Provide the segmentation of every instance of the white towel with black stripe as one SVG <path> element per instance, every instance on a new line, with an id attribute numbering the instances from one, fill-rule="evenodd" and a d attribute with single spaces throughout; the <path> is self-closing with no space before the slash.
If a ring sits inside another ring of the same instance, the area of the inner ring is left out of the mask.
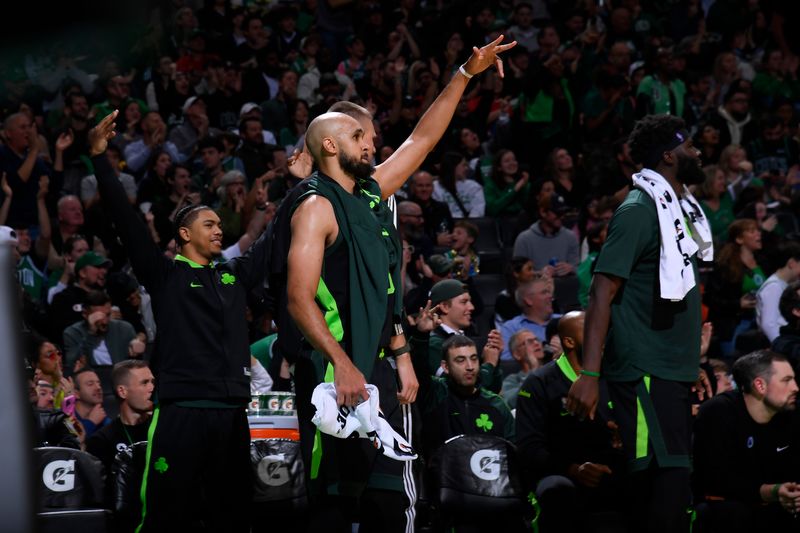
<path id="1" fill-rule="evenodd" d="M 369 439 L 376 449 L 388 457 L 400 461 L 410 461 L 418 458 L 407 440 L 392 428 L 379 409 L 379 393 L 377 388 L 370 384 L 365 385 L 370 399 L 354 406 L 337 406 L 335 385 L 331 383 L 321 383 L 312 392 L 312 403 L 317 410 L 311 421 L 324 433 L 340 438 L 359 437 Z"/>
<path id="2" fill-rule="evenodd" d="M 632 176 L 633 185 L 651 196 L 656 204 L 661 238 L 659 267 L 660 295 L 663 299 L 680 302 L 696 284 L 691 258 L 696 252 L 703 261 L 713 261 L 713 242 L 709 223 L 697 201 L 684 185 L 680 199 L 675 202 L 674 193 L 671 186 L 663 176 L 651 169 L 643 168 L 640 172 Z"/>

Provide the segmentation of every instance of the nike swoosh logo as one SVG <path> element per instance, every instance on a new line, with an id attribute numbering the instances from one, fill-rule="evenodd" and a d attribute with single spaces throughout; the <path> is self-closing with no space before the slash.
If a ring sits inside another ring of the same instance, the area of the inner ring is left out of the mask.
<path id="1" fill-rule="evenodd" d="M 569 416 L 571 413 L 568 411 L 561 411 L 560 414 L 560 416 Z"/>
<path id="2" fill-rule="evenodd" d="M 781 452 L 785 450 L 790 446 L 788 444 L 787 446 L 781 447 L 777 447 L 776 451 L 779 452 Z"/>
<path id="3" fill-rule="evenodd" d="M 202 284 L 197 283 L 193 282 L 191 282 L 190 285 L 191 288 L 196 288 L 203 287 Z"/>

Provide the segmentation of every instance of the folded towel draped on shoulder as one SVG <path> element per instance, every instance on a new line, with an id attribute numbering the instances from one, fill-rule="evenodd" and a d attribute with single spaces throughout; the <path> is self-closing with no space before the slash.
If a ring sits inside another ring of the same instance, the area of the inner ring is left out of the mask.
<path id="1" fill-rule="evenodd" d="M 658 217 L 661 240 L 659 273 L 661 298 L 673 301 L 681 301 L 696 284 L 691 258 L 696 252 L 703 261 L 713 261 L 713 242 L 709 223 L 697 201 L 684 185 L 679 198 L 674 198 L 675 192 L 664 177 L 651 169 L 644 168 L 641 172 L 632 176 L 634 186 L 648 194 L 655 202 Z"/>

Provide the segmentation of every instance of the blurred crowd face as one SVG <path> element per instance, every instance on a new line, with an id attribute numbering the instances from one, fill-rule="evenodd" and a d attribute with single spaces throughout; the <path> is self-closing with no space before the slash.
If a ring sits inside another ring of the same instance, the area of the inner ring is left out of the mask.
<path id="1" fill-rule="evenodd" d="M 524 300 L 526 305 L 535 316 L 550 316 L 553 311 L 552 305 L 553 299 L 553 285 L 551 281 L 544 279 L 532 284 L 524 296 Z"/>
<path id="2" fill-rule="evenodd" d="M 248 120 L 245 125 L 244 130 L 242 133 L 244 139 L 250 142 L 257 143 L 263 143 L 263 129 L 260 121 L 252 120 Z"/>
<path id="3" fill-rule="evenodd" d="M 475 132 L 468 128 L 463 128 L 460 134 L 461 142 L 465 148 L 472 151 L 477 150 L 480 146 L 480 139 Z"/>
<path id="4" fill-rule="evenodd" d="M 765 404 L 777 412 L 795 410 L 798 390 L 798 386 L 791 365 L 785 361 L 774 361 L 772 364 L 772 373 L 768 380 L 764 400 Z"/>
<path id="5" fill-rule="evenodd" d="M 516 25 L 521 28 L 525 29 L 530 27 L 532 23 L 532 9 L 527 6 L 522 6 L 517 8 L 514 18 Z"/>
<path id="6" fill-rule="evenodd" d="M 90 371 L 83 372 L 75 376 L 76 392 L 78 392 L 78 398 L 81 402 L 92 405 L 102 404 L 103 398 L 103 392 L 100 380 L 95 372 Z"/>
<path id="7" fill-rule="evenodd" d="M 554 165 L 557 171 L 561 172 L 564 171 L 568 171 L 573 169 L 573 160 L 571 156 L 567 150 L 563 149 L 559 149 L 554 155 Z"/>
<path id="8" fill-rule="evenodd" d="M 410 187 L 412 196 L 421 201 L 426 202 L 431 199 L 433 191 L 433 178 L 430 173 L 423 171 L 418 171 L 413 177 Z"/>
<path id="9" fill-rule="evenodd" d="M 70 197 L 66 197 L 61 200 L 58 211 L 58 218 L 59 222 L 65 225 L 77 227 L 83 225 L 84 222 L 83 209 L 79 199 L 76 197 L 72 196 Z"/>
<path id="10" fill-rule="evenodd" d="M 82 268 L 78 274 L 78 276 L 83 284 L 93 289 L 102 289 L 105 285 L 107 270 L 105 267 L 99 267 L 88 265 Z"/>
<path id="11" fill-rule="evenodd" d="M 460 347 L 450 348 L 443 363 L 443 368 L 453 382 L 460 387 L 467 389 L 475 387 L 478 378 L 480 366 L 480 362 L 475 345 Z"/>
<path id="12" fill-rule="evenodd" d="M 135 411 L 141 413 L 146 413 L 153 409 L 152 395 L 155 381 L 152 372 L 148 367 L 131 369 L 126 384 L 119 387 L 123 389 L 122 396 L 130 408 Z"/>
<path id="13" fill-rule="evenodd" d="M 53 385 L 45 381 L 39 381 L 36 386 L 36 406 L 40 409 L 54 409 L 54 401 L 55 393 Z"/>
<path id="14" fill-rule="evenodd" d="M 99 306 L 90 306 L 84 310 L 84 314 L 87 318 L 87 322 L 93 315 L 100 318 L 95 322 L 95 326 L 99 335 L 101 336 L 108 332 L 108 329 L 111 318 L 111 303 L 110 302 Z"/>
<path id="15" fill-rule="evenodd" d="M 201 149 L 201 158 L 203 165 L 206 169 L 215 169 L 221 165 L 222 159 L 222 155 L 216 147 L 211 146 Z"/>
<path id="16" fill-rule="evenodd" d="M 518 162 L 514 153 L 510 151 L 503 155 L 500 161 L 500 168 L 501 172 L 505 175 L 512 176 L 518 172 L 519 168 Z"/>
<path id="17" fill-rule="evenodd" d="M 32 120 L 23 114 L 18 114 L 11 118 L 5 130 L 5 136 L 11 148 L 19 152 L 26 150 L 30 145 L 29 140 L 32 124 Z"/>
<path id="18" fill-rule="evenodd" d="M 172 164 L 171 156 L 165 152 L 159 155 L 155 163 L 154 170 L 158 177 L 162 178 L 166 175 L 167 171 Z"/>
<path id="19" fill-rule="evenodd" d="M 469 327 L 471 323 L 471 317 L 475 307 L 472 303 L 470 294 L 467 292 L 459 296 L 455 297 L 440 304 L 440 311 L 442 315 L 442 321 L 455 329 L 463 330 Z"/>
<path id="20" fill-rule="evenodd" d="M 39 348 L 37 368 L 43 375 L 50 376 L 54 376 L 61 370 L 62 358 L 62 354 L 55 345 L 49 342 L 44 342 Z"/>
<path id="21" fill-rule="evenodd" d="M 173 179 L 173 189 L 176 194 L 181 195 L 190 193 L 191 177 L 188 170 L 182 167 L 176 167 Z"/>

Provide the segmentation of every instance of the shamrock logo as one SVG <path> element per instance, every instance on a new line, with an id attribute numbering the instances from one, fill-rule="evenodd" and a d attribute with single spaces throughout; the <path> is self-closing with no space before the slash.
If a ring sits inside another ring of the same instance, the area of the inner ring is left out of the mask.
<path id="1" fill-rule="evenodd" d="M 163 456 L 158 458 L 154 465 L 154 469 L 158 472 L 162 474 L 166 472 L 169 467 L 165 458 Z"/>
<path id="2" fill-rule="evenodd" d="M 229 273 L 223 273 L 221 279 L 222 284 L 227 285 L 231 285 L 235 283 L 237 278 L 233 275 Z"/>
<path id="3" fill-rule="evenodd" d="M 493 426 L 493 422 L 489 418 L 488 414 L 482 413 L 480 417 L 475 420 L 476 425 L 479 429 L 483 429 L 484 432 L 487 432 L 491 430 Z"/>

